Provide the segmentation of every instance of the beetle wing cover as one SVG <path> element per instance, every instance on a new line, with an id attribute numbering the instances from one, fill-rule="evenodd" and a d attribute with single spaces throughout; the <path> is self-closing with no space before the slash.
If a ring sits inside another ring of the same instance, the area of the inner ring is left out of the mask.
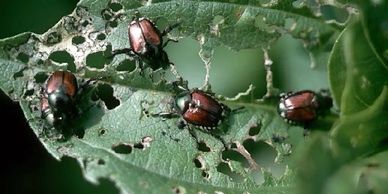
<path id="1" fill-rule="evenodd" d="M 76 77 L 72 73 L 68 72 L 64 72 L 63 83 L 64 86 L 66 90 L 67 95 L 71 97 L 75 96 L 77 92 L 77 88 L 78 88 Z"/>
<path id="2" fill-rule="evenodd" d="M 137 54 L 144 54 L 146 51 L 146 42 L 143 35 L 142 30 L 138 22 L 134 22 L 130 24 L 128 28 L 128 35 L 130 44 L 132 51 L 136 53 Z"/>
<path id="3" fill-rule="evenodd" d="M 192 92 L 192 100 L 196 105 L 197 106 L 211 114 L 217 117 L 221 117 L 223 110 L 223 109 L 220 103 L 211 96 L 199 90 L 197 90 Z"/>
<path id="4" fill-rule="evenodd" d="M 287 108 L 288 109 L 292 109 L 304 107 L 308 107 L 317 108 L 316 97 L 315 93 L 314 92 L 306 91 L 300 91 L 302 92 L 298 92 L 288 97 L 284 100 L 285 105 Z"/>
<path id="5" fill-rule="evenodd" d="M 217 126 L 219 119 L 220 118 L 200 108 L 189 108 L 183 115 L 183 117 L 188 123 L 199 126 L 208 127 L 213 127 Z"/>
<path id="6" fill-rule="evenodd" d="M 144 19 L 139 22 L 144 38 L 147 43 L 152 45 L 154 46 L 158 46 L 162 44 L 161 35 L 159 31 L 154 25 L 152 22 L 146 19 Z"/>
<path id="7" fill-rule="evenodd" d="M 62 84 L 63 80 L 63 72 L 61 71 L 56 71 L 52 74 L 51 74 L 46 83 L 46 93 L 49 94 L 53 92 L 59 88 Z"/>
<path id="8" fill-rule="evenodd" d="M 76 95 L 78 85 L 75 77 L 71 72 L 63 71 L 55 71 L 48 79 L 47 83 L 46 84 L 46 93 L 49 94 L 50 94 L 57 90 L 58 88 L 63 87 L 64 87 L 65 90 L 67 95 L 72 97 Z"/>
<path id="9" fill-rule="evenodd" d="M 302 122 L 302 123 L 311 121 L 315 119 L 316 118 L 316 114 L 315 109 L 313 109 L 310 107 L 305 107 L 303 108 L 299 108 L 287 111 L 286 116 L 287 119 L 298 122 Z"/>
<path id="10" fill-rule="evenodd" d="M 301 91 L 296 93 L 289 96 L 284 100 L 284 104 L 286 108 L 286 118 L 292 120 L 292 121 L 303 122 L 308 122 L 314 120 L 316 117 L 316 110 L 318 106 L 317 100 L 316 99 L 316 95 L 314 92 L 306 90 L 307 91 Z"/>

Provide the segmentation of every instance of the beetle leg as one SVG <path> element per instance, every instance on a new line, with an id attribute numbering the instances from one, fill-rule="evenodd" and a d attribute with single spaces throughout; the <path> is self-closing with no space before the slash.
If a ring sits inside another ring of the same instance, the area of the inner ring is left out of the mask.
<path id="1" fill-rule="evenodd" d="M 133 57 L 132 50 L 131 48 L 125 48 L 123 49 L 117 49 L 112 51 L 110 56 L 107 56 L 107 58 L 111 58 L 110 59 L 116 56 L 117 55 L 122 54 L 126 54 L 130 56 L 131 57 Z"/>
<path id="2" fill-rule="evenodd" d="M 180 119 L 177 124 L 177 126 L 179 129 L 183 129 L 186 125 L 187 127 L 187 123 L 182 119 Z M 189 126 L 188 128 L 190 128 Z"/>
<path id="3" fill-rule="evenodd" d="M 168 118 L 168 119 L 178 117 L 179 115 L 177 113 L 173 112 L 161 112 L 157 113 L 149 114 L 153 117 L 157 117 Z"/>
<path id="4" fill-rule="evenodd" d="M 162 46 L 163 48 L 167 46 L 167 45 L 170 41 L 174 42 L 178 42 L 178 40 L 172 39 L 171 38 L 167 39 L 167 41 L 165 43 L 164 42 Z"/>
<path id="5" fill-rule="evenodd" d="M 165 36 L 166 35 L 175 28 L 179 26 L 180 24 L 180 22 L 177 22 L 177 23 L 167 26 L 162 32 L 161 34 L 163 35 L 161 36 Z"/>
<path id="6" fill-rule="evenodd" d="M 224 148 L 227 149 L 228 149 L 227 145 L 224 139 L 220 136 L 219 135 L 212 132 L 210 132 L 211 135 L 217 139 L 222 143 Z"/>
<path id="7" fill-rule="evenodd" d="M 192 128 L 188 125 L 186 125 L 189 132 L 189 133 L 194 140 L 196 141 L 197 147 L 198 149 L 200 144 L 200 143 L 198 139 L 198 137 L 194 129 Z"/>

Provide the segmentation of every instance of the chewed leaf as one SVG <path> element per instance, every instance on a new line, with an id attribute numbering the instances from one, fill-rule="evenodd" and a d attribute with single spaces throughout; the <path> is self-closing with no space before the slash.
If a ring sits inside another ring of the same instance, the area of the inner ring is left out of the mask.
<path id="1" fill-rule="evenodd" d="M 196 136 L 186 128 L 180 130 L 177 125 L 179 119 L 154 116 L 160 113 L 171 111 L 173 98 L 177 93 L 170 70 L 141 68 L 136 61 L 136 57 L 122 55 L 111 57 L 112 50 L 129 47 L 127 25 L 137 13 L 155 20 L 157 25 L 180 24 L 167 35 L 171 38 L 191 37 L 199 41 L 202 47 L 201 56 L 205 61 L 211 59 L 212 49 L 220 45 L 224 45 L 234 50 L 250 48 L 266 48 L 285 32 L 303 40 L 311 48 L 321 45 L 321 40 L 327 40 L 338 33 L 338 27 L 326 24 L 323 20 L 293 6 L 290 1 L 266 3 L 249 3 L 245 1 L 155 1 L 151 2 L 135 1 L 81 0 L 72 14 L 64 17 L 52 28 L 42 35 L 27 33 L 6 39 L 0 40 L 0 88 L 10 96 L 19 102 L 33 130 L 45 147 L 57 160 L 66 155 L 78 160 L 87 179 L 96 184 L 102 177 L 111 179 L 123 193 L 288 193 L 293 186 L 294 171 L 289 168 L 289 159 L 297 145 L 303 142 L 302 128 L 289 126 L 276 112 L 277 97 L 259 102 L 250 98 L 252 88 L 238 98 L 221 100 L 233 110 L 214 133 L 190 125 Z M 48 76 L 55 70 L 67 70 L 73 72 L 80 81 L 90 80 L 91 88 L 80 100 L 79 105 L 82 112 L 68 131 L 75 133 L 66 138 L 57 138 L 56 134 L 63 132 L 50 126 L 40 117 L 41 113 L 39 109 L 42 89 Z M 221 138 L 225 141 L 226 147 L 222 144 Z"/>

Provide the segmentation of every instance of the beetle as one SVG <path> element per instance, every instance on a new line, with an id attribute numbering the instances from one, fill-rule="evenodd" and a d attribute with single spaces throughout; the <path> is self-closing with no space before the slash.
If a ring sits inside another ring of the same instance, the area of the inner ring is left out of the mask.
<path id="1" fill-rule="evenodd" d="M 68 71 L 56 71 L 51 74 L 47 80 L 43 89 L 43 93 L 41 99 L 41 108 L 42 118 L 46 119 L 49 124 L 55 127 L 59 127 L 65 124 L 68 120 L 77 116 L 78 112 L 76 104 L 77 95 L 79 90 L 77 80 L 74 74 Z"/>
<path id="2" fill-rule="evenodd" d="M 166 52 L 163 49 L 169 41 L 176 41 L 169 38 L 164 44 L 163 41 L 163 37 L 167 35 L 173 28 L 177 27 L 178 24 L 172 25 L 167 27 L 161 32 L 150 19 L 146 18 L 141 18 L 135 17 L 128 27 L 128 36 L 130 48 L 114 50 L 112 56 L 119 54 L 127 54 L 136 56 L 154 70 L 161 68 L 166 69 L 169 65 L 173 66 L 168 57 Z"/>
<path id="3" fill-rule="evenodd" d="M 303 125 L 305 126 L 312 122 L 317 118 L 319 114 L 326 111 L 331 108 L 332 104 L 332 100 L 327 93 L 327 92 L 322 90 L 320 95 L 310 90 L 303 90 L 296 92 L 290 92 L 286 94 L 282 94 L 278 106 L 278 112 L 281 117 L 285 119 L 288 123 L 298 125 Z"/>
<path id="4" fill-rule="evenodd" d="M 172 107 L 173 111 L 171 112 L 153 114 L 153 116 L 160 116 L 169 118 L 173 116 L 177 116 L 182 117 L 178 123 L 178 128 L 182 129 L 187 126 L 190 134 L 197 142 L 198 147 L 199 143 L 195 131 L 191 129 L 190 125 L 196 126 L 200 128 L 205 132 L 208 133 L 220 141 L 226 149 L 226 143 L 224 139 L 215 133 L 215 129 L 220 125 L 231 112 L 231 109 L 225 105 L 221 103 L 215 98 L 211 95 L 201 90 L 197 89 L 193 89 L 191 90 L 185 89 L 185 91 L 180 93 L 174 97 L 172 102 Z"/>
<path id="5" fill-rule="evenodd" d="M 184 92 L 175 97 L 175 108 L 182 117 L 184 121 L 195 126 L 198 126 L 207 130 L 212 130 L 216 128 L 225 118 L 230 112 L 230 108 L 223 104 L 218 102 L 215 98 L 201 90 L 197 89 L 194 89 L 191 91 Z"/>

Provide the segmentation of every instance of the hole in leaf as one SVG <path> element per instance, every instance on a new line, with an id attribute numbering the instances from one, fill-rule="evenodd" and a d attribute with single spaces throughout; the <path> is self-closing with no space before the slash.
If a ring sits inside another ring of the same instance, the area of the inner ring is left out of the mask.
<path id="1" fill-rule="evenodd" d="M 141 143 L 136 143 L 135 145 L 134 143 L 134 148 L 140 149 L 144 149 L 145 148 L 143 144 Z"/>
<path id="2" fill-rule="evenodd" d="M 86 20 L 81 23 L 82 27 L 86 27 L 90 24 L 92 24 L 87 20 Z"/>
<path id="3" fill-rule="evenodd" d="M 97 163 L 99 165 L 104 165 L 105 163 L 106 162 L 102 159 L 99 159 Z"/>
<path id="4" fill-rule="evenodd" d="M 206 179 L 209 179 L 210 178 L 210 174 L 206 171 L 202 171 L 201 175 Z"/>
<path id="5" fill-rule="evenodd" d="M 111 11 L 107 9 L 103 9 L 101 12 L 101 15 L 104 20 L 110 20 L 113 16 L 114 15 L 110 12 Z"/>
<path id="6" fill-rule="evenodd" d="M 124 59 L 124 60 L 120 62 L 116 68 L 117 71 L 126 71 L 130 72 L 134 70 L 135 70 L 136 66 L 136 64 L 132 61 L 128 59 Z"/>
<path id="7" fill-rule="evenodd" d="M 106 84 L 99 84 L 97 88 L 97 93 L 98 97 L 102 100 L 107 108 L 107 109 L 111 110 L 120 105 L 120 101 L 114 97 L 113 92 L 114 92 L 112 87 L 110 85 Z"/>
<path id="8" fill-rule="evenodd" d="M 25 54 L 27 53 L 20 52 L 17 56 L 17 59 L 22 62 L 24 63 L 28 63 L 29 59 L 29 55 Z"/>
<path id="9" fill-rule="evenodd" d="M 240 175 L 236 173 L 232 172 L 232 171 L 227 163 L 221 162 L 217 167 L 217 171 L 224 174 L 229 176 L 229 177 L 233 179 L 233 181 L 240 182 L 244 181 L 243 180 L 243 177 Z"/>
<path id="10" fill-rule="evenodd" d="M 112 11 L 116 12 L 122 9 L 124 7 L 119 3 L 115 2 L 111 2 L 109 5 L 109 7 Z"/>
<path id="11" fill-rule="evenodd" d="M 116 21 L 109 21 L 108 23 L 109 27 L 114 28 L 116 28 L 118 26 L 118 22 Z"/>
<path id="12" fill-rule="evenodd" d="M 236 149 L 237 147 L 236 143 L 232 143 L 231 146 L 232 149 Z"/>
<path id="13" fill-rule="evenodd" d="M 15 73 L 14 72 L 13 78 L 16 79 L 20 77 L 23 77 L 24 75 L 24 69 L 21 69 L 21 70 Z"/>
<path id="14" fill-rule="evenodd" d="M 225 160 L 232 160 L 247 164 L 247 162 L 243 156 L 239 153 L 237 151 L 231 150 L 226 150 L 222 152 L 222 158 Z"/>
<path id="15" fill-rule="evenodd" d="M 205 142 L 202 141 L 198 143 L 198 149 L 201 151 L 206 152 L 210 152 L 211 149 L 207 146 Z"/>
<path id="16" fill-rule="evenodd" d="M 55 62 L 62 64 L 62 63 L 66 63 L 70 66 L 74 66 L 75 68 L 74 59 L 67 51 L 61 50 L 63 51 L 56 51 L 50 54 L 49 59 Z"/>
<path id="17" fill-rule="evenodd" d="M 106 36 L 104 33 L 101 33 L 97 35 L 97 39 L 101 41 L 104 40 L 105 40 Z"/>
<path id="18" fill-rule="evenodd" d="M 101 136 L 105 134 L 106 132 L 106 130 L 105 129 L 101 129 L 98 131 L 98 135 Z"/>
<path id="19" fill-rule="evenodd" d="M 43 83 L 47 80 L 48 76 L 45 72 L 39 72 L 35 74 L 34 78 L 36 83 Z"/>
<path id="20" fill-rule="evenodd" d="M 320 10 L 324 19 L 327 20 L 333 20 L 337 22 L 342 24 L 346 22 L 349 16 L 349 14 L 347 10 L 346 9 L 342 9 L 338 7 L 330 5 L 322 5 L 321 7 L 320 5 Z"/>
<path id="21" fill-rule="evenodd" d="M 47 35 L 46 43 L 50 45 L 56 44 L 60 42 L 61 42 L 62 38 L 60 33 L 56 32 L 51 32 L 51 33 Z"/>
<path id="22" fill-rule="evenodd" d="M 203 168 L 204 165 L 202 163 L 200 159 L 198 159 L 198 157 L 194 159 L 194 163 L 196 168 L 201 168 L 199 169 Z"/>
<path id="23" fill-rule="evenodd" d="M 128 144 L 122 143 L 118 144 L 112 146 L 112 150 L 116 153 L 121 154 L 130 154 L 132 151 L 132 146 Z"/>
<path id="24" fill-rule="evenodd" d="M 26 90 L 24 93 L 24 96 L 32 96 L 34 93 L 34 89 L 28 89 L 30 90 Z"/>
<path id="25" fill-rule="evenodd" d="M 44 63 L 45 62 L 41 59 L 38 59 L 37 62 L 38 65 L 43 65 Z"/>
<path id="26" fill-rule="evenodd" d="M 255 125 L 251 126 L 250 130 L 249 128 L 249 133 L 247 133 L 251 136 L 254 136 L 259 134 L 261 128 L 261 124 L 257 124 L 259 125 Z"/>
<path id="27" fill-rule="evenodd" d="M 263 141 L 256 142 L 252 139 L 248 139 L 243 142 L 243 145 L 245 148 L 250 154 L 253 159 L 260 165 L 267 168 L 273 165 L 277 154 L 276 150 L 271 146 Z"/>
<path id="28" fill-rule="evenodd" d="M 79 45 L 85 42 L 85 38 L 82 36 L 76 36 L 72 38 L 72 44 L 77 45 Z"/>
<path id="29" fill-rule="evenodd" d="M 75 131 L 75 135 L 80 139 L 84 139 L 83 138 L 85 134 L 85 130 L 83 129 L 79 129 Z"/>
<path id="30" fill-rule="evenodd" d="M 172 192 L 175 194 L 185 194 L 186 192 L 185 188 L 181 186 L 177 186 L 172 188 Z"/>
<path id="31" fill-rule="evenodd" d="M 87 56 L 86 59 L 86 65 L 89 67 L 100 69 L 104 68 L 105 64 L 107 64 L 108 60 L 105 58 L 103 50 L 98 52 L 92 53 Z"/>

